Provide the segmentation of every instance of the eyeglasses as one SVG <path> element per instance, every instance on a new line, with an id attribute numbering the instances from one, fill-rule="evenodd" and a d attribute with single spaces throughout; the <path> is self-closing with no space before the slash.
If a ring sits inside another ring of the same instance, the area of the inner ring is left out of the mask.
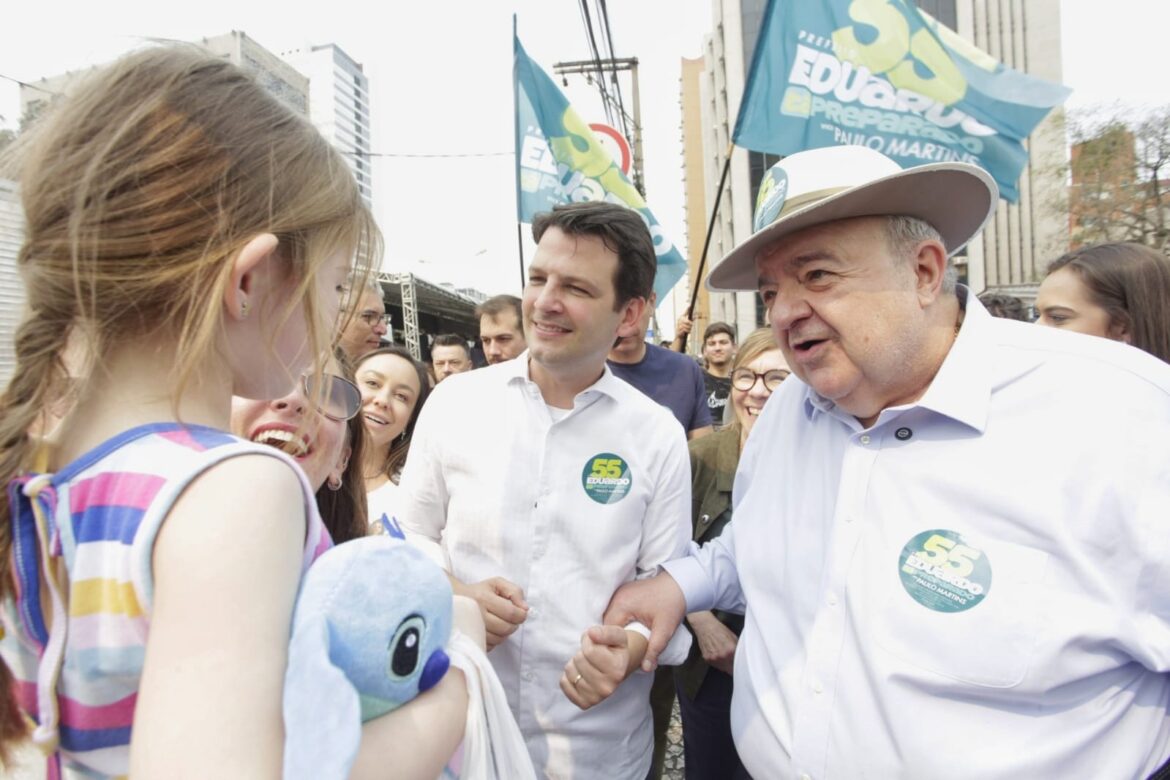
<path id="1" fill-rule="evenodd" d="M 336 421 L 346 421 L 354 417 L 361 408 L 361 395 L 357 386 L 343 377 L 325 373 L 321 378 L 325 384 L 324 388 L 318 387 L 318 379 L 312 374 L 306 374 L 302 380 L 303 388 L 306 396 L 326 418 Z"/>
<path id="2" fill-rule="evenodd" d="M 390 314 L 386 313 L 381 313 L 371 310 L 366 310 L 359 313 L 358 316 L 367 326 L 373 327 L 379 323 L 389 326 L 391 319 Z"/>
<path id="3" fill-rule="evenodd" d="M 731 373 L 731 383 L 734 388 L 744 392 L 752 390 L 758 379 L 763 379 L 764 387 L 769 391 L 775 391 L 784 380 L 789 376 L 790 372 L 780 369 L 773 369 L 761 374 L 747 368 L 739 368 Z"/>

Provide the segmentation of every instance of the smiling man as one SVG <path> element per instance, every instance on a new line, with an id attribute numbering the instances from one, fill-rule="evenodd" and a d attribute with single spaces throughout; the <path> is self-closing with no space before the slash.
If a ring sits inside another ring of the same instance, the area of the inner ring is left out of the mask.
<path id="1" fill-rule="evenodd" d="M 560 778 L 644 778 L 649 767 L 651 744 L 649 692 L 651 675 L 636 673 L 647 641 L 637 627 L 600 626 L 603 612 L 615 589 L 624 582 L 653 574 L 661 563 L 684 552 L 689 535 L 689 469 L 685 435 L 671 413 L 610 373 L 605 356 L 616 339 L 636 333 L 654 279 L 655 257 L 650 234 L 637 212 L 606 203 L 577 203 L 537 216 L 532 225 L 537 247 L 521 302 L 528 357 L 497 363 L 437 387 L 420 414 L 401 484 L 403 527 L 442 544 L 450 559 L 454 590 L 477 600 L 485 618 L 492 659 L 539 775 Z M 682 631 L 672 649 L 675 663 L 684 660 L 689 639 Z"/>
<path id="2" fill-rule="evenodd" d="M 753 777 L 1147 777 L 1170 755 L 1170 538 L 1162 530 L 1170 513 L 1170 366 L 1124 345 L 991 317 L 969 290 L 955 283 L 947 258 L 976 235 L 998 202 L 995 185 L 983 170 L 963 163 L 936 163 L 906 170 L 865 147 L 834 147 L 791 155 L 773 167 L 761 189 L 753 236 L 715 267 L 707 286 L 720 290 L 758 289 L 793 375 L 769 400 L 743 450 L 735 481 L 733 520 L 721 536 L 664 567 L 668 573 L 621 588 L 606 616 L 619 624 L 636 615 L 654 627 L 647 663 L 684 612 L 715 608 L 747 612 L 735 658 L 732 727 L 738 752 Z"/>
<path id="3" fill-rule="evenodd" d="M 731 391 L 730 368 L 736 352 L 735 333 L 731 326 L 724 322 L 712 322 L 704 331 L 702 353 L 705 364 L 703 375 L 708 406 L 714 426 L 718 428 L 722 427 L 725 420 L 731 419 L 727 406 Z"/>

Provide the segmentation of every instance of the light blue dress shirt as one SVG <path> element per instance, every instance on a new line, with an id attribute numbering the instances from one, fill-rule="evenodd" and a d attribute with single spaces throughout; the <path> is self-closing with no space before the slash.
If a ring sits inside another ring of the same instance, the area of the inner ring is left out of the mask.
<path id="1" fill-rule="evenodd" d="M 732 727 L 746 769 L 757 778 L 1073 778 L 1146 777 L 1170 752 L 1170 416 L 1170 366 L 1137 349 L 1109 341 L 992 317 L 963 289 L 967 312 L 959 337 L 924 396 L 918 402 L 885 410 L 869 429 L 793 378 L 772 396 L 745 446 L 734 489 L 734 522 L 722 536 L 665 566 L 686 594 L 688 610 L 746 608 L 746 625 L 736 653 Z"/>

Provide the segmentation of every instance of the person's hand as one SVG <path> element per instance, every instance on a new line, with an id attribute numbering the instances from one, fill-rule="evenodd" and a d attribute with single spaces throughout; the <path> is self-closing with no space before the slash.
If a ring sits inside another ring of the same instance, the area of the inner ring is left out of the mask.
<path id="1" fill-rule="evenodd" d="M 645 672 L 653 671 L 657 664 L 658 656 L 665 648 L 686 613 L 685 597 L 675 580 L 668 573 L 664 572 L 650 578 L 627 582 L 615 592 L 603 617 L 605 625 L 623 627 L 636 620 L 649 627 L 651 632 L 642 667 Z"/>
<path id="2" fill-rule="evenodd" d="M 529 611 L 520 587 L 500 577 L 494 577 L 483 581 L 455 588 L 457 595 L 465 596 L 477 602 L 482 613 L 484 627 L 486 631 L 486 646 L 489 651 L 502 642 L 524 622 Z"/>
<path id="3" fill-rule="evenodd" d="M 738 640 L 737 636 L 709 611 L 700 611 L 688 615 L 687 620 L 693 631 L 704 661 L 711 666 L 729 675 L 733 673 L 734 655 Z"/>
<path id="4" fill-rule="evenodd" d="M 560 681 L 560 688 L 575 705 L 584 710 L 594 706 L 609 697 L 633 670 L 637 661 L 631 662 L 632 656 L 640 656 L 644 649 L 645 639 L 640 635 L 616 626 L 592 626 L 582 637 L 581 649 L 566 665 Z"/>
<path id="5" fill-rule="evenodd" d="M 684 314 L 678 318 L 676 325 L 676 334 L 680 335 L 683 334 L 689 334 L 693 327 L 693 321 Z"/>

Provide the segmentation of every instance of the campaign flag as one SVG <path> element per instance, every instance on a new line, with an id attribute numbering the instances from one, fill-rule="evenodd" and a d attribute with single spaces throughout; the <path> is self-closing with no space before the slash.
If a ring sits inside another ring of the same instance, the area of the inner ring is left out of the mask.
<path id="1" fill-rule="evenodd" d="M 514 33 L 514 71 L 516 114 L 515 140 L 518 216 L 519 222 L 531 222 L 535 214 L 549 210 L 557 204 L 586 201 L 606 201 L 627 206 L 641 215 L 652 236 L 657 262 L 654 290 L 661 302 L 687 268 L 684 257 L 667 236 L 640 194 L 624 174 L 589 126 L 578 116 L 560 90 L 544 71 L 530 59 Z"/>
<path id="2" fill-rule="evenodd" d="M 769 0 L 733 136 L 734 143 L 753 150 L 782 155 L 838 144 L 863 145 L 881 152 L 907 167 L 935 162 L 962 161 L 980 165 L 994 177 L 1005 200 L 1018 201 L 1017 182 L 1028 157 L 1022 142 L 1051 110 L 1065 100 L 1072 90 L 1003 66 L 916 7 L 911 0 Z"/>

